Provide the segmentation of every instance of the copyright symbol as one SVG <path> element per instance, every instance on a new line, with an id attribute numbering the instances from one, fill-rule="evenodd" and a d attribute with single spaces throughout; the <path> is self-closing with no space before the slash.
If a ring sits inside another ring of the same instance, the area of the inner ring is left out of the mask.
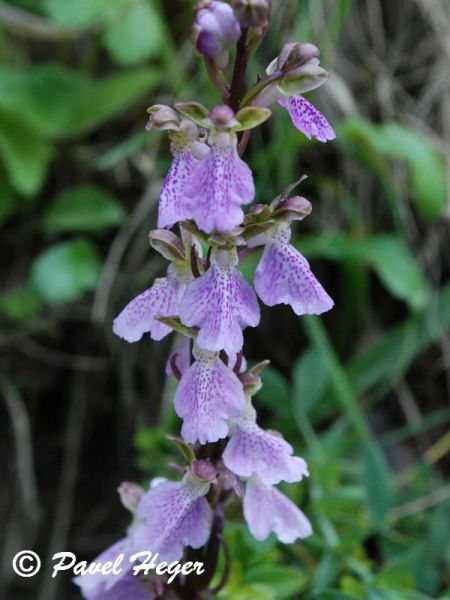
<path id="1" fill-rule="evenodd" d="M 39 556 L 34 552 L 29 550 L 24 550 L 15 555 L 12 565 L 13 569 L 18 576 L 26 578 L 32 577 L 40 571 L 41 567 L 41 560 Z"/>

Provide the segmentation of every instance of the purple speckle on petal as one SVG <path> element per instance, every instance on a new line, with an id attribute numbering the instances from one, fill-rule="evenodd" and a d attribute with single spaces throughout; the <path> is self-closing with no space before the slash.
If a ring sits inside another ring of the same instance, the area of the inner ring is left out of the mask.
<path id="1" fill-rule="evenodd" d="M 206 350 L 215 351 L 224 350 L 229 355 L 237 353 L 241 350 L 243 343 L 242 329 L 248 326 L 256 327 L 260 319 L 260 313 L 255 291 L 237 270 L 235 264 L 237 260 L 236 251 L 215 250 L 211 255 L 211 267 L 205 274 L 191 282 L 187 288 L 180 305 L 180 319 L 186 326 L 196 326 L 200 328 L 197 342 L 200 347 Z"/>
<path id="2" fill-rule="evenodd" d="M 279 304 L 290 304 L 297 315 L 310 314 L 320 314 L 331 309 L 335 304 L 311 271 L 307 260 L 289 243 L 290 231 L 288 224 L 284 224 L 275 229 L 266 246 L 262 257 L 255 273 L 254 283 L 258 296 L 268 306 L 273 306 Z"/>
<path id="3" fill-rule="evenodd" d="M 160 483 L 145 494 L 140 503 L 137 514 L 137 523 L 132 534 L 132 541 L 135 552 L 149 551 L 159 554 L 159 560 L 168 562 L 180 560 L 185 546 L 196 548 L 203 546 L 207 541 L 211 532 L 212 518 L 212 511 L 205 497 L 210 487 L 209 483 L 199 481 L 188 472 L 181 482 L 167 481 Z"/>
<path id="4" fill-rule="evenodd" d="M 191 218 L 191 214 L 184 200 L 183 189 L 184 183 L 194 168 L 196 161 L 191 154 L 190 143 L 181 148 L 172 143 L 173 162 L 163 184 L 161 192 L 158 213 L 158 228 L 172 227 L 175 223 Z"/>
<path id="5" fill-rule="evenodd" d="M 183 420 L 182 435 L 186 442 L 193 443 L 197 441 L 203 444 L 209 442 L 214 442 L 228 435 L 228 420 L 241 414 L 245 407 L 245 398 L 243 386 L 235 373 L 221 361 L 217 353 L 211 353 L 195 348 L 194 353 L 196 360 L 183 375 L 176 392 L 174 402 L 176 412 Z"/>
<path id="6" fill-rule="evenodd" d="M 301 96 L 290 96 L 279 99 L 279 104 L 287 109 L 294 125 L 298 129 L 310 139 L 315 138 L 321 142 L 325 142 L 334 139 L 336 135 L 333 129 L 327 120 L 311 103 Z"/>
<path id="7" fill-rule="evenodd" d="M 235 142 L 224 148 L 213 145 L 209 154 L 202 160 L 197 162 L 183 187 L 183 191 L 186 198 L 186 206 L 200 229 L 209 233 L 215 230 L 219 232 L 228 231 L 241 224 L 244 216 L 241 205 L 249 203 L 254 199 L 255 191 L 252 173 L 249 167 L 238 155 Z"/>

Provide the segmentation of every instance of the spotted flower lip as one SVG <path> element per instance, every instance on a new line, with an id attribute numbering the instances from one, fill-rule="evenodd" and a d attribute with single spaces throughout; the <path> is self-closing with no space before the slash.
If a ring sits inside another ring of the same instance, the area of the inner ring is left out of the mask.
<path id="1" fill-rule="evenodd" d="M 116 318 L 113 323 L 113 332 L 130 343 L 139 341 L 145 333 L 150 333 L 150 337 L 155 340 L 160 340 L 173 331 L 170 327 L 156 320 L 156 316 L 170 316 L 178 314 L 180 300 L 186 287 L 185 276 L 173 265 L 169 265 L 167 277 L 156 279 L 152 287 L 140 294 L 127 305 Z"/>
<path id="2" fill-rule="evenodd" d="M 160 194 L 160 200 L 158 208 L 158 228 L 169 228 L 179 222 L 192 218 L 191 210 L 186 202 L 184 187 L 198 161 L 204 158 L 209 153 L 209 147 L 199 139 L 199 130 L 193 123 L 183 120 L 181 124 L 182 131 L 172 131 L 170 135 L 171 142 L 170 146 L 173 160 L 165 179 Z"/>
<path id="3" fill-rule="evenodd" d="M 237 150 L 237 137 L 235 133 L 218 132 L 212 132 L 209 139 L 210 151 L 203 160 L 198 161 L 193 167 L 183 186 L 183 190 L 187 209 L 199 228 L 208 233 L 215 231 L 221 232 L 230 231 L 242 223 L 244 216 L 241 206 L 252 202 L 255 196 L 255 189 L 252 172 L 248 166 L 239 156 Z"/>
<path id="4" fill-rule="evenodd" d="M 175 395 L 174 402 L 176 412 L 184 420 L 181 433 L 184 440 L 189 443 L 194 443 L 198 441 L 202 444 L 216 441 L 227 436 L 228 432 L 228 420 L 241 414 L 245 407 L 245 398 L 243 386 L 237 376 L 219 357 L 218 353 L 201 350 L 198 346 L 194 346 L 193 354 L 196 360 L 183 374 Z"/>
<path id="5" fill-rule="evenodd" d="M 200 480 L 188 471 L 181 482 L 163 481 L 148 491 L 141 500 L 137 513 L 137 520 L 132 537 L 132 545 L 135 552 L 150 551 L 154 554 L 158 553 L 160 561 L 170 562 L 180 560 L 185 547 L 199 548 L 205 544 L 210 536 L 212 523 L 212 510 L 205 497 L 209 490 L 211 484 Z"/>
<path id="6" fill-rule="evenodd" d="M 199 327 L 197 345 L 205 350 L 214 351 L 224 350 L 229 356 L 240 351 L 243 345 L 242 329 L 248 326 L 256 327 L 260 319 L 260 311 L 255 292 L 251 286 L 236 269 L 238 259 L 236 249 L 228 250 L 214 249 L 211 254 L 211 266 L 202 276 L 192 281 L 187 287 L 181 302 L 179 315 L 183 325 Z"/>
<path id="7" fill-rule="evenodd" d="M 255 273 L 254 283 L 256 291 L 260 299 L 268 306 L 273 306 L 279 304 L 289 304 L 297 315 L 310 314 L 321 314 L 331 309 L 335 305 L 333 301 L 310 270 L 309 264 L 302 254 L 289 243 L 291 232 L 288 223 L 281 223 L 265 234 L 266 244 L 264 252 Z"/>
<path id="8" fill-rule="evenodd" d="M 319 141 L 326 142 L 335 139 L 336 135 L 332 127 L 323 114 L 301 95 L 295 95 L 282 98 L 277 102 L 287 110 L 295 127 L 305 135 L 308 139 L 315 138 Z"/>
<path id="9" fill-rule="evenodd" d="M 265 540 L 273 531 L 282 543 L 288 544 L 292 543 L 297 539 L 304 539 L 312 534 L 312 527 L 306 516 L 297 508 L 295 504 L 276 488 L 266 484 L 256 477 L 252 477 L 247 481 L 243 505 L 245 518 L 252 534 L 259 541 Z"/>
<path id="10" fill-rule="evenodd" d="M 172 164 L 163 184 L 160 195 L 160 200 L 158 208 L 158 228 L 165 228 L 171 227 L 176 223 L 189 219 L 191 215 L 184 201 L 183 186 L 185 182 L 193 171 L 196 161 L 191 152 L 191 148 L 189 143 L 183 144 L 172 142 L 171 147 L 173 158 Z"/>
<path id="11" fill-rule="evenodd" d="M 251 408 L 245 415 L 234 422 L 230 439 L 223 453 L 223 462 L 228 469 L 241 477 L 259 476 L 262 482 L 268 484 L 276 484 L 283 480 L 290 483 L 299 481 L 305 476 L 309 475 L 306 463 L 302 458 L 293 456 L 293 447 L 285 441 L 281 435 L 263 430 L 256 423 L 256 412 Z"/>

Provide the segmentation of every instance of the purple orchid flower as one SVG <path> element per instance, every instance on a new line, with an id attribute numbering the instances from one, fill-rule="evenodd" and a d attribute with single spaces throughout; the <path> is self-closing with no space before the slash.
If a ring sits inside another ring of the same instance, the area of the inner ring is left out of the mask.
<path id="1" fill-rule="evenodd" d="M 183 375 L 176 392 L 174 402 L 176 412 L 184 420 L 181 433 L 184 440 L 189 443 L 194 443 L 198 441 L 202 444 L 213 442 L 225 437 L 228 433 L 228 420 L 241 414 L 245 408 L 245 398 L 243 386 L 237 376 L 219 357 L 218 353 L 201 350 L 198 346 L 194 346 L 193 354 L 196 360 Z"/>
<path id="2" fill-rule="evenodd" d="M 164 181 L 160 195 L 160 200 L 158 210 L 158 228 L 168 228 L 179 222 L 192 218 L 191 210 L 186 200 L 184 191 L 185 185 L 192 174 L 197 163 L 209 153 L 209 149 L 206 144 L 198 141 L 198 129 L 191 124 L 193 133 L 189 136 L 179 132 L 171 132 L 171 150 L 173 157 L 173 161 L 169 171 Z"/>
<path id="3" fill-rule="evenodd" d="M 331 309 L 335 305 L 333 301 L 313 274 L 307 261 L 300 252 L 290 244 L 291 231 L 288 223 L 280 223 L 263 235 L 251 241 L 251 245 L 259 245 L 263 238 L 266 243 L 264 252 L 256 270 L 254 280 L 255 289 L 261 300 L 268 306 L 273 306 L 279 304 L 289 304 L 297 315 L 312 314 L 318 315 Z"/>
<path id="4" fill-rule="evenodd" d="M 312 534 L 311 524 L 305 515 L 296 507 L 294 503 L 274 487 L 267 485 L 257 478 L 253 477 L 247 481 L 243 505 L 245 518 L 252 534 L 257 540 L 261 541 L 267 538 L 271 532 L 274 532 L 280 541 L 287 544 L 292 543 L 297 539 L 304 539 Z"/>
<path id="5" fill-rule="evenodd" d="M 256 424 L 256 412 L 249 400 L 245 414 L 233 422 L 231 436 L 222 456 L 225 466 L 238 476 L 247 478 L 256 475 L 266 484 L 276 484 L 282 481 L 293 483 L 299 481 L 305 476 L 309 475 L 306 463 L 302 458 L 293 456 L 293 447 L 286 442 L 280 434 L 265 431 Z"/>
<path id="6" fill-rule="evenodd" d="M 191 215 L 200 229 L 208 233 L 215 231 L 220 232 L 230 231 L 242 223 L 244 215 L 241 206 L 252 202 L 255 196 L 255 190 L 252 172 L 248 166 L 239 156 L 237 150 L 237 137 L 235 133 L 217 132 L 212 131 L 209 138 L 210 151 L 203 160 L 199 161 L 194 165 L 190 175 L 186 180 L 183 190 L 186 204 Z"/>
<path id="7" fill-rule="evenodd" d="M 241 28 L 230 5 L 224 2 L 216 0 L 200 0 L 196 6 L 196 17 L 192 32 L 193 38 L 199 53 L 212 60 L 219 69 L 224 69 L 228 64 L 230 46 L 238 41 L 241 35 Z"/>
<path id="8" fill-rule="evenodd" d="M 267 106 L 276 101 L 288 111 L 294 126 L 310 139 L 315 138 L 323 143 L 336 137 L 335 132 L 323 114 L 304 98 L 302 94 L 320 87 L 330 75 L 320 66 L 320 51 L 315 45 L 308 43 L 289 43 L 284 46 L 279 56 L 271 62 L 266 71 L 269 78 L 275 78 L 274 83 L 269 85 L 258 97 L 255 102 L 258 106 Z"/>
<path id="9" fill-rule="evenodd" d="M 188 471 L 181 482 L 165 481 L 160 482 L 143 496 L 137 511 L 137 521 L 133 531 L 132 538 L 133 548 L 136 553 L 150 551 L 154 554 L 158 552 L 158 560 L 169 562 L 180 560 L 185 547 L 199 548 L 206 543 L 211 533 L 212 519 L 213 513 L 205 497 L 209 490 L 210 483 L 201 480 Z"/>
<path id="10" fill-rule="evenodd" d="M 180 301 L 186 288 L 186 282 L 189 278 L 184 271 L 178 269 L 176 265 L 171 264 L 168 269 L 166 277 L 156 279 L 153 286 L 136 297 L 123 309 L 113 322 L 113 332 L 120 337 L 131 343 L 140 340 L 144 333 L 150 333 L 150 338 L 159 341 L 172 332 L 171 328 L 155 319 L 158 316 L 173 316 L 178 314 Z"/>
<path id="11" fill-rule="evenodd" d="M 239 352 L 243 345 L 242 329 L 248 326 L 256 327 L 260 319 L 260 312 L 255 292 L 236 268 L 238 258 L 236 249 L 229 250 L 214 249 L 211 254 L 211 266 L 202 276 L 192 281 L 187 287 L 181 302 L 179 315 L 183 325 L 199 327 L 199 334 L 197 340 L 199 347 L 213 352 L 223 350 L 229 355 Z"/>
<path id="12" fill-rule="evenodd" d="M 336 135 L 332 127 L 323 114 L 302 96 L 298 94 L 282 98 L 277 102 L 287 110 L 295 127 L 305 135 L 308 139 L 315 138 L 319 141 L 326 142 L 335 139 Z"/>

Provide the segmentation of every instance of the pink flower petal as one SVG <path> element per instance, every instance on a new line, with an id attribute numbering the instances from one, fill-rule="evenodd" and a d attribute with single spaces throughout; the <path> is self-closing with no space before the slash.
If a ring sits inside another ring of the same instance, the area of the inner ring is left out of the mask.
<path id="1" fill-rule="evenodd" d="M 189 219 L 192 217 L 186 203 L 183 192 L 183 188 L 197 161 L 192 157 L 189 143 L 180 148 L 172 141 L 173 162 L 163 184 L 161 192 L 158 213 L 158 228 L 172 227 L 175 223 Z"/>
<path id="2" fill-rule="evenodd" d="M 287 544 L 292 543 L 297 539 L 304 539 L 312 534 L 311 524 L 305 515 L 296 507 L 292 501 L 275 488 L 265 484 L 256 478 L 248 479 L 244 500 L 244 516 L 252 534 L 256 539 L 261 541 L 267 538 L 271 532 L 275 533 L 280 541 Z"/>
<path id="3" fill-rule="evenodd" d="M 213 145 L 208 155 L 202 160 L 197 162 L 187 180 L 183 190 L 186 197 L 186 203 L 192 216 L 200 229 L 208 233 L 215 231 L 222 232 L 231 230 L 242 223 L 244 214 L 240 206 L 250 202 L 254 199 L 255 191 L 252 172 L 245 162 L 241 160 L 237 153 L 236 144 L 233 143 L 224 148 Z"/>
<path id="4" fill-rule="evenodd" d="M 279 101 L 280 105 L 287 109 L 294 125 L 298 129 L 310 139 L 315 137 L 318 141 L 325 142 L 334 139 L 336 135 L 333 129 L 325 117 L 311 103 L 301 96 L 282 97 Z"/>
<path id="5" fill-rule="evenodd" d="M 256 291 L 261 300 L 268 306 L 273 306 L 279 304 L 290 304 L 297 315 L 310 314 L 321 314 L 331 309 L 335 305 L 333 301 L 313 274 L 310 269 L 308 261 L 289 243 L 290 231 L 288 225 L 284 224 L 276 229 L 267 243 L 262 257 L 255 273 L 254 283 Z"/>
<path id="6" fill-rule="evenodd" d="M 189 368 L 184 374 L 178 386 L 174 400 L 175 409 L 178 415 L 183 419 L 182 435 L 186 442 L 193 443 L 198 441 L 202 444 L 213 442 L 225 437 L 228 433 L 228 419 L 239 416 L 245 408 L 245 397 L 243 387 L 235 373 L 220 360 L 217 353 L 209 353 L 194 347 L 194 355 L 197 360 Z"/>
<path id="7" fill-rule="evenodd" d="M 212 518 L 212 511 L 205 497 L 211 484 L 199 481 L 188 472 L 181 482 L 166 481 L 161 483 L 147 492 L 140 502 L 137 514 L 138 521 L 133 533 L 133 546 L 136 552 L 150 551 L 159 554 L 159 560 L 169 562 L 181 559 L 185 546 L 196 548 L 203 546 L 207 541 L 211 532 Z"/>
<path id="8" fill-rule="evenodd" d="M 205 274 L 191 282 L 187 288 L 180 305 L 180 319 L 186 326 L 196 326 L 200 328 L 197 343 L 203 349 L 213 351 L 225 350 L 227 354 L 231 355 L 240 351 L 243 345 L 242 329 L 248 326 L 257 326 L 260 319 L 260 313 L 256 295 L 252 287 L 244 279 L 235 266 L 237 259 L 236 251 L 232 252 L 217 250 L 211 254 L 211 267 Z"/>
<path id="9" fill-rule="evenodd" d="M 283 480 L 290 483 L 300 481 L 308 472 L 306 462 L 301 458 L 293 456 L 293 448 L 279 435 L 262 430 L 252 419 L 241 419 L 237 423 L 223 454 L 223 461 L 227 468 L 241 477 L 250 477 L 257 474 L 263 482 L 269 484 L 276 484 Z"/>

